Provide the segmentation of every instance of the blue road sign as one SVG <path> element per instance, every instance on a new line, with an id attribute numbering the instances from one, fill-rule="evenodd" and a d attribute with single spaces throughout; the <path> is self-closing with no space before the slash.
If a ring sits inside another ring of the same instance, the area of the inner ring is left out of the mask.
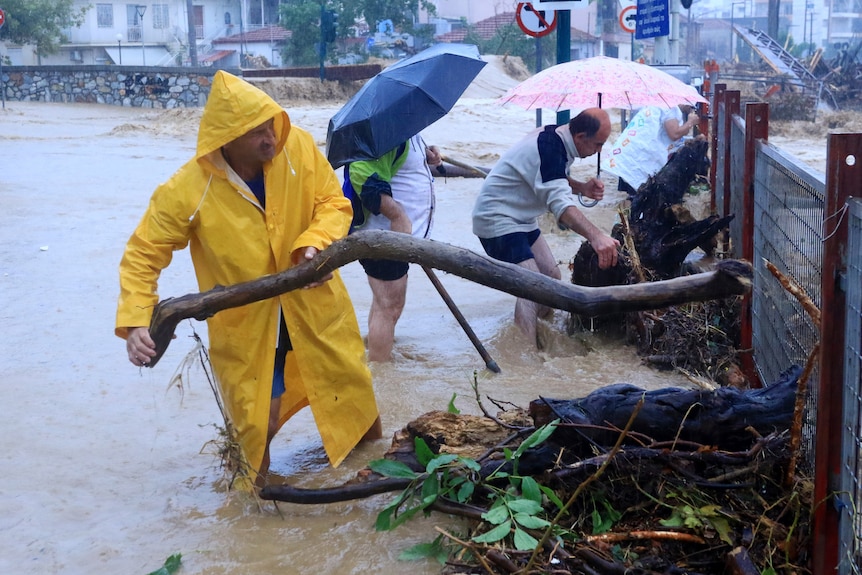
<path id="1" fill-rule="evenodd" d="M 636 28 L 636 39 L 643 39 L 669 35 L 670 27 L 669 0 L 638 0 L 637 5 Z"/>

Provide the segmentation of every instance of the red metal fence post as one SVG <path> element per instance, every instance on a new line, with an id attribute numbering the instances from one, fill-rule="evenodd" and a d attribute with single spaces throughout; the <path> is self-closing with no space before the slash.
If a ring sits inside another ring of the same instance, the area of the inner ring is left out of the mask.
<path id="1" fill-rule="evenodd" d="M 716 214 L 716 181 L 718 153 L 718 143 L 719 109 L 725 100 L 726 84 L 716 84 L 714 88 L 714 96 L 712 104 L 712 124 L 709 139 L 710 139 L 711 159 L 710 172 L 709 177 L 711 194 L 710 201 L 710 214 Z"/>
<path id="2" fill-rule="evenodd" d="M 756 149 L 756 141 L 768 139 L 769 105 L 764 103 L 747 103 L 745 115 L 745 131 L 742 211 L 741 258 L 753 263 L 754 255 L 754 192 Z M 740 349 L 750 351 L 753 347 L 753 321 L 751 316 L 752 294 L 750 293 L 742 298 L 740 313 Z M 741 355 L 741 367 L 752 388 L 761 387 L 754 360 L 753 353 L 749 352 Z"/>
<path id="3" fill-rule="evenodd" d="M 844 214 L 849 196 L 862 197 L 862 134 L 830 134 L 828 139 L 826 177 L 826 195 L 824 204 L 823 227 L 824 242 L 821 281 L 820 377 L 818 385 L 815 448 L 814 504 L 812 554 L 812 571 L 814 575 L 831 575 L 835 573 L 839 560 L 839 513 L 834 503 L 834 495 L 838 488 L 841 469 L 843 395 L 845 339 L 845 323 L 846 295 L 840 284 L 841 278 L 847 267 L 847 219 Z"/>

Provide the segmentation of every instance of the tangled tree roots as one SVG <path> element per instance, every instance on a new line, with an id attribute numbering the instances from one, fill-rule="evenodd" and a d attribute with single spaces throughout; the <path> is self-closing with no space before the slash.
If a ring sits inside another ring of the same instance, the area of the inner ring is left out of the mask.
<path id="1" fill-rule="evenodd" d="M 524 571 L 533 553 L 467 543 L 471 536 L 488 529 L 487 523 L 477 522 L 468 537 L 450 537 L 455 550 L 444 574 L 488 573 L 531 573 L 623 575 L 627 573 L 706 574 L 741 573 L 807 573 L 808 526 L 812 487 L 810 481 L 801 478 L 791 492 L 781 485 L 788 458 L 786 434 L 758 438 L 749 450 L 742 452 L 717 452 L 700 445 L 657 445 L 618 452 L 603 474 L 578 496 L 569 512 L 559 524 L 558 533 L 577 533 L 575 542 L 559 545 L 552 539 L 534 561 L 530 571 Z M 557 495 L 564 501 L 608 458 L 607 454 L 582 461 L 577 470 L 551 472 Z"/>

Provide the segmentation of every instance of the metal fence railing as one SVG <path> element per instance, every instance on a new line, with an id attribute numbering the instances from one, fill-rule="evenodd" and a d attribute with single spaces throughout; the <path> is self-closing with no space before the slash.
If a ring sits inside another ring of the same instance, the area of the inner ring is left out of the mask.
<path id="1" fill-rule="evenodd" d="M 754 177 L 754 233 L 753 250 L 754 288 L 751 307 L 752 343 L 755 367 L 761 382 L 776 382 L 781 373 L 793 365 L 804 366 L 820 339 L 819 326 L 805 311 L 799 301 L 786 290 L 768 269 L 765 262 L 772 263 L 783 276 L 802 288 L 819 308 L 820 302 L 823 234 L 822 229 L 825 184 L 825 175 L 817 172 L 767 142 L 761 141 L 756 147 Z M 800 466 L 810 472 L 813 468 L 815 415 L 818 399 L 816 385 L 809 385 L 806 414 L 802 429 L 802 449 L 805 456 Z M 818 381 L 819 371 L 816 366 L 809 378 L 809 383 Z"/>
<path id="2" fill-rule="evenodd" d="M 744 176 L 743 172 L 745 153 L 745 121 L 738 116 L 733 115 L 731 119 L 729 134 L 730 142 L 730 151 L 728 159 L 730 163 L 729 179 L 726 185 L 729 197 L 729 212 L 736 215 L 730 223 L 730 247 L 729 251 L 732 257 L 742 257 L 741 249 L 743 244 L 742 240 L 743 210 L 743 184 Z"/>
<path id="3" fill-rule="evenodd" d="M 848 257 L 846 275 L 842 282 L 846 285 L 845 365 L 844 371 L 842 429 L 842 458 L 840 492 L 839 559 L 838 574 L 845 575 L 862 572 L 862 515 L 859 511 L 862 500 L 862 256 L 862 199 L 852 198 L 847 205 L 848 254 L 855 257 Z"/>
<path id="4" fill-rule="evenodd" d="M 755 293 L 752 304 L 753 344 L 756 366 L 762 382 L 773 382 L 791 365 L 803 366 L 819 338 L 819 328 L 804 311 L 797 299 L 788 293 L 766 267 L 764 260 L 769 261 L 785 276 L 803 289 L 819 308 L 820 298 L 823 235 L 822 230 L 825 176 L 809 168 L 793 157 L 766 142 L 760 142 L 756 148 L 754 188 L 754 253 Z"/>
<path id="5" fill-rule="evenodd" d="M 803 366 L 812 356 L 814 369 L 805 383 L 807 392 L 800 469 L 814 476 L 811 569 L 814 575 L 862 575 L 862 363 L 862 199 L 862 134 L 830 134 L 824 144 L 827 150 L 825 174 L 807 167 L 804 162 L 768 143 L 768 105 L 760 103 L 739 104 L 739 93 L 727 91 L 725 85 L 716 85 L 712 128 L 717 136 L 713 141 L 714 205 L 718 215 L 734 214 L 726 245 L 728 257 L 751 259 L 754 272 L 752 294 L 743 300 L 741 315 L 741 345 L 752 350 L 750 378 L 766 385 L 778 380 L 782 372 L 794 365 Z M 767 268 L 766 262 L 773 264 L 784 279 L 799 287 L 820 311 L 820 322 L 810 317 L 796 296 L 791 296 Z"/>

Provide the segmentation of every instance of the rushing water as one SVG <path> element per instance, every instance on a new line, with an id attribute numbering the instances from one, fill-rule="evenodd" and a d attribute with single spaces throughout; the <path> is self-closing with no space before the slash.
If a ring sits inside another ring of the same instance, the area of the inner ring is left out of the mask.
<path id="1" fill-rule="evenodd" d="M 0 115 L 0 335 L 0 404 L 4 413 L 0 425 L 0 573 L 147 573 L 158 568 L 169 554 L 182 553 L 183 573 L 207 574 L 372 573 L 439 573 L 436 563 L 405 564 L 396 558 L 405 547 L 437 537 L 436 526 L 458 533 L 460 521 L 440 515 L 417 519 L 391 533 L 374 532 L 374 519 L 392 496 L 321 506 L 257 504 L 244 496 L 224 491 L 213 445 L 221 419 L 206 378 L 198 367 L 184 373 L 182 390 L 168 384 L 193 344 L 192 331 L 206 335 L 203 324 L 183 323 L 163 360 L 152 370 L 138 370 L 127 362 L 123 341 L 113 336 L 118 264 L 125 243 L 143 211 L 151 190 L 194 153 L 197 111 L 156 112 L 87 105 L 24 104 L 10 101 Z M 479 413 L 470 384 L 476 378 L 484 402 L 488 397 L 524 407 L 537 396 L 578 398 L 607 383 L 628 382 L 650 388 L 685 384 L 681 377 L 644 368 L 631 348 L 586 333 L 567 337 L 563 312 L 542 327 L 548 345 L 544 352 L 526 351 L 511 321 L 514 297 L 441 273 L 441 281 L 503 372 L 491 374 L 424 274 L 415 265 L 410 274 L 407 306 L 398 327 L 394 362 L 371 366 L 387 439 L 360 446 L 339 469 L 330 469 L 307 411 L 289 422 L 273 444 L 273 471 L 304 487 L 337 485 L 386 451 L 391 435 L 419 414 L 446 407 L 452 398 L 464 413 Z M 452 156 L 488 166 L 518 137 L 533 127 L 534 113 L 500 109 L 486 102 L 467 102 L 428 130 L 428 139 Z M 470 229 L 469 214 L 480 180 L 451 179 L 438 182 L 438 213 L 433 238 L 482 252 Z M 163 298 L 197 291 L 186 252 L 181 252 L 163 275 L 159 291 Z M 358 262 L 342 269 L 364 332 L 371 294 Z M 338 106 L 290 110 L 294 123 L 309 129 L 324 146 L 326 122 Z M 549 228 L 550 245 L 564 266 L 574 255 L 579 237 Z M 588 213 L 608 229 L 615 216 L 612 198 Z"/>

